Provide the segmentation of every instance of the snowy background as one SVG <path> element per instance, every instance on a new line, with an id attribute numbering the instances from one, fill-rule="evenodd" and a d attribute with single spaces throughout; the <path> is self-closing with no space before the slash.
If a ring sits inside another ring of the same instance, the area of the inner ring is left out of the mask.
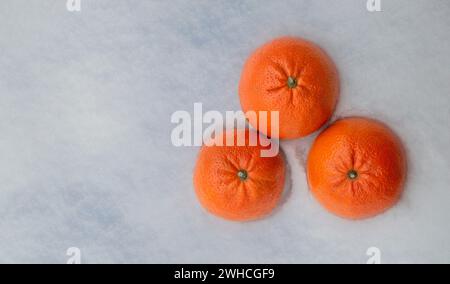
<path id="1" fill-rule="evenodd" d="M 184 0 L 158 1 L 82 0 L 82 12 L 74 13 L 66 11 L 66 0 L 1 0 L 0 5 L 0 262 L 44 263 L 66 263 L 66 249 L 73 246 L 81 248 L 83 263 L 354 263 L 366 263 L 366 249 L 374 245 L 381 250 L 383 263 L 406 263 L 450 262 L 450 131 L 450 0 L 382 0 L 383 12 L 368 13 L 365 0 L 219 1 Z M 192 185 L 192 172 L 199 148 L 177 148 L 171 145 L 171 114 L 179 109 L 193 112 L 194 102 L 202 102 L 205 110 L 240 110 L 237 91 L 242 65 L 252 50 L 270 39 L 286 34 L 304 37 L 319 43 L 334 59 L 341 73 L 342 93 L 335 117 L 357 114 L 377 118 L 389 124 L 401 137 L 408 151 L 409 173 L 406 190 L 400 203 L 387 213 L 372 219 L 356 222 L 340 219 L 323 210 L 308 191 L 303 163 L 313 137 L 281 143 L 290 167 L 291 189 L 285 201 L 270 218 L 245 224 L 224 221 L 206 213 L 197 202 Z"/>

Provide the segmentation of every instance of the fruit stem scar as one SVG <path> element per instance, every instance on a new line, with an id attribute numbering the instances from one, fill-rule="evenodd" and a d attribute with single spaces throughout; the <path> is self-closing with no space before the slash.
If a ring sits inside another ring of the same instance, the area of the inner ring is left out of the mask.
<path id="1" fill-rule="evenodd" d="M 291 89 L 295 88 L 296 86 L 297 88 L 297 79 L 291 76 L 289 76 L 287 80 L 287 86 Z"/>
<path id="2" fill-rule="evenodd" d="M 242 169 L 238 171 L 237 176 L 241 179 L 239 180 L 243 181 L 247 180 L 248 176 L 248 174 L 246 170 L 242 170 Z"/>
<path id="3" fill-rule="evenodd" d="M 358 177 L 358 172 L 352 169 L 353 170 L 348 171 L 347 175 L 349 179 L 354 180 Z"/>

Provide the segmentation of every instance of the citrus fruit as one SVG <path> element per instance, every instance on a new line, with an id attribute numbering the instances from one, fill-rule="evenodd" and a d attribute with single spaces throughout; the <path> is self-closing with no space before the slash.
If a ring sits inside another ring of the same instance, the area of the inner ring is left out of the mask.
<path id="1" fill-rule="evenodd" d="M 260 218 L 270 213 L 276 206 L 282 194 L 285 178 L 285 168 L 284 159 L 280 153 L 273 157 L 261 157 L 261 150 L 269 148 L 260 142 L 263 137 L 259 137 L 255 146 L 250 146 L 249 139 L 250 130 L 230 130 L 218 135 L 213 139 L 225 141 L 227 136 L 237 144 L 237 136 L 245 133 L 245 146 L 203 146 L 200 151 L 194 173 L 194 185 L 197 196 L 202 206 L 212 213 L 225 219 L 237 221 L 248 221 Z"/>
<path id="2" fill-rule="evenodd" d="M 330 126 L 317 137 L 308 156 L 307 167 L 307 176 L 310 189 L 317 200 L 329 211 L 341 217 L 352 219 L 359 219 L 371 217 L 383 212 L 394 205 L 398 200 L 403 190 L 406 173 L 406 161 L 404 149 L 398 137 L 385 125 L 375 120 L 358 117 L 354 117 L 339 120 Z"/>
<path id="3" fill-rule="evenodd" d="M 292 37 L 283 37 L 274 40 L 257 49 L 249 58 L 245 64 L 242 72 L 239 87 L 239 95 L 242 108 L 246 113 L 250 111 L 256 112 L 256 116 L 246 116 L 252 126 L 272 138 L 291 139 L 305 136 L 319 129 L 332 116 L 339 94 L 339 79 L 337 70 L 333 62 L 327 54 L 317 45 L 304 39 Z M 261 112 L 279 111 L 279 125 L 271 125 L 271 120 L 269 114 L 267 121 L 260 119 Z"/>

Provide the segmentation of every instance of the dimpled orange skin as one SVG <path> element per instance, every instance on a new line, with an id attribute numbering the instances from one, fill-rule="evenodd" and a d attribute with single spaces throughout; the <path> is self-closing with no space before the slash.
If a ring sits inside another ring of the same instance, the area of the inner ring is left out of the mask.
<path id="1" fill-rule="evenodd" d="M 350 219 L 360 219 L 372 217 L 383 212 L 393 206 L 399 199 L 403 190 L 406 174 L 406 159 L 404 149 L 398 137 L 386 125 L 374 120 L 356 117 L 339 120 L 333 124 L 320 134 L 314 143 L 308 157 L 307 168 L 308 183 L 315 198 L 327 209 L 338 216 Z"/>
<path id="2" fill-rule="evenodd" d="M 261 157 L 261 150 L 268 148 L 262 146 L 258 142 L 258 146 L 203 146 L 199 154 L 194 173 L 194 185 L 197 197 L 204 208 L 215 215 L 231 221 L 249 221 L 261 218 L 269 214 L 277 205 L 282 194 L 285 178 L 285 166 L 283 156 L 279 153 L 274 157 Z M 224 133 L 216 139 L 223 139 L 227 136 L 233 136 L 236 142 L 237 133 L 246 132 L 246 141 L 245 145 L 249 145 L 248 130 L 238 130 Z M 246 176 L 238 176 L 245 170 Z"/>
<path id="3" fill-rule="evenodd" d="M 290 37 L 283 37 L 274 40 L 262 46 L 251 55 L 245 64 L 241 77 L 239 88 L 239 93 L 241 105 L 244 112 L 253 111 L 257 113 L 256 117 L 252 116 L 246 116 L 252 126 L 270 137 L 285 139 L 292 139 L 306 136 L 317 130 L 329 120 L 335 108 L 339 95 L 339 76 L 335 65 L 328 55 L 318 46 L 313 43 L 300 38 Z M 279 136 L 271 131 L 270 115 L 266 123 L 259 119 L 259 111 L 279 111 Z"/>

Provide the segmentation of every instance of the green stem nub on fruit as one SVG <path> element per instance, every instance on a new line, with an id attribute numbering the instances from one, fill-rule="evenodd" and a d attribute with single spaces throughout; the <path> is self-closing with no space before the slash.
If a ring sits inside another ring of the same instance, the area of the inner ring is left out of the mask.
<path id="1" fill-rule="evenodd" d="M 348 178 L 352 180 L 355 180 L 358 176 L 358 172 L 354 170 L 350 170 L 347 174 Z"/>
<path id="2" fill-rule="evenodd" d="M 248 174 L 246 170 L 239 170 L 237 174 L 237 176 L 241 179 L 239 180 L 243 181 L 247 180 L 248 176 Z"/>
<path id="3" fill-rule="evenodd" d="M 297 79 L 293 77 L 289 76 L 287 82 L 287 86 L 291 89 L 296 88 L 298 83 L 297 84 Z"/>

